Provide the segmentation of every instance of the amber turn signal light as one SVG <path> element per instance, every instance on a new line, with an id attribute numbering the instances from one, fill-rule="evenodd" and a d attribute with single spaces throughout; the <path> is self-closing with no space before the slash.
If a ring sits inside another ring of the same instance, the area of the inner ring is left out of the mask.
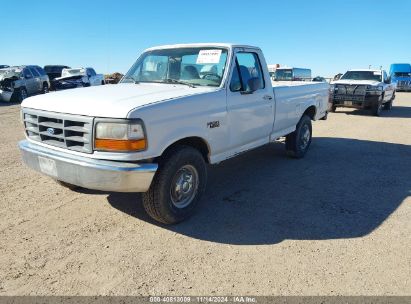
<path id="1" fill-rule="evenodd" d="M 114 151 L 138 151 L 145 150 L 147 146 L 146 144 L 146 140 L 145 139 L 133 140 L 126 140 L 104 139 L 96 139 L 95 142 L 95 147 L 97 150 Z"/>

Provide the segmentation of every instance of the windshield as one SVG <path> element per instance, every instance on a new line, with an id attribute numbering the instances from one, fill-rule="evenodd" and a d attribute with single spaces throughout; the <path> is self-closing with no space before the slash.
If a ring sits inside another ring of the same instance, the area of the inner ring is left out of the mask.
<path id="1" fill-rule="evenodd" d="M 410 77 L 411 75 L 411 73 L 403 72 L 395 72 L 394 75 L 396 77 Z"/>
<path id="2" fill-rule="evenodd" d="M 365 80 L 382 81 L 382 73 L 379 71 L 348 71 L 340 78 L 342 79 L 355 80 Z"/>
<path id="3" fill-rule="evenodd" d="M 143 54 L 123 78 L 121 82 L 124 83 L 135 82 L 133 83 L 144 82 L 169 83 L 184 83 L 197 86 L 220 86 L 226 65 L 227 55 L 227 50 L 219 48 L 206 48 L 197 47 L 193 48 L 185 48 L 165 49 L 149 51 Z"/>
<path id="4" fill-rule="evenodd" d="M 275 80 L 280 81 L 291 81 L 293 80 L 293 76 L 292 69 L 277 69 L 275 73 Z"/>

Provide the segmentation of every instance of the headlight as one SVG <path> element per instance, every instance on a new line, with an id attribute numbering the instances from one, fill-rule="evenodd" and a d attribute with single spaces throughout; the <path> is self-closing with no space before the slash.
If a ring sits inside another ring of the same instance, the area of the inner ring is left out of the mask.
<path id="1" fill-rule="evenodd" d="M 95 129 L 95 143 L 94 145 L 96 150 L 107 151 L 117 151 L 122 152 L 141 151 L 147 149 L 147 142 L 142 121 L 109 122 L 97 122 Z"/>
<path id="2" fill-rule="evenodd" d="M 368 87 L 367 85 L 367 91 L 376 91 L 381 92 L 383 91 L 383 87 L 381 86 L 373 86 L 369 85 Z"/>

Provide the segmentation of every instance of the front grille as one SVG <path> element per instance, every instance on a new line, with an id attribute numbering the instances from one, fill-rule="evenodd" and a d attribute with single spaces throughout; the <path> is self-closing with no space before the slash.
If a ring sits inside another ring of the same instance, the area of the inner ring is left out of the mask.
<path id="1" fill-rule="evenodd" d="M 23 109 L 23 117 L 26 134 L 30 139 L 51 145 L 76 151 L 88 153 L 92 153 L 93 125 L 93 118 L 91 117 L 82 116 L 59 113 L 27 109 Z"/>
<path id="2" fill-rule="evenodd" d="M 366 96 L 366 92 L 367 86 L 365 85 L 349 85 L 337 84 L 335 88 L 335 94 L 338 95 L 358 95 L 356 96 L 362 95 Z"/>
<path id="3" fill-rule="evenodd" d="M 397 87 L 409 87 L 411 86 L 411 82 L 405 81 L 398 81 L 397 83 Z"/>
<path id="4" fill-rule="evenodd" d="M 334 98 L 334 100 L 343 101 L 360 101 L 360 102 L 365 100 L 365 96 L 363 95 L 335 95 Z"/>

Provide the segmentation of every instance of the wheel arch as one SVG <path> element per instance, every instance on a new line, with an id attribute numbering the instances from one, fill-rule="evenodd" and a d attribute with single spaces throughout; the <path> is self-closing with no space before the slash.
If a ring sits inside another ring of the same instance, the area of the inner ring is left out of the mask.
<path id="1" fill-rule="evenodd" d="M 312 119 L 310 120 L 315 120 L 317 112 L 317 110 L 316 106 L 312 105 L 310 106 L 304 111 L 303 115 L 306 115 Z"/>
<path id="2" fill-rule="evenodd" d="M 211 150 L 208 142 L 204 139 L 200 137 L 196 136 L 188 136 L 190 137 L 185 137 L 176 141 L 175 141 L 167 146 L 163 151 L 160 157 L 164 156 L 165 154 L 173 148 L 177 146 L 182 145 L 189 146 L 199 151 L 203 157 L 206 163 L 210 163 L 210 152 Z"/>

